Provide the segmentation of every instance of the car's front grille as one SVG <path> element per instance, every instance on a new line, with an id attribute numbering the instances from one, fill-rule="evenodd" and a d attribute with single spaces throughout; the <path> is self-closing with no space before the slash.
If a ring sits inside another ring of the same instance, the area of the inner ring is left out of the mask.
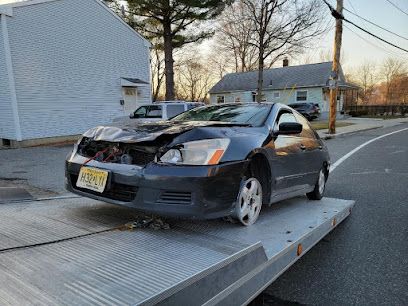
<path id="1" fill-rule="evenodd" d="M 191 204 L 192 200 L 192 196 L 191 192 L 181 192 L 169 191 L 166 191 L 162 192 L 159 198 L 156 202 L 156 203 L 161 204 L 170 204 L 187 205 Z"/>
<path id="2" fill-rule="evenodd" d="M 92 194 L 118 201 L 129 202 L 133 201 L 137 195 L 138 187 L 121 184 L 112 182 L 110 185 L 110 188 L 101 193 L 92 190 L 81 188 L 76 186 L 77 178 L 78 180 L 78 175 L 72 174 L 71 173 L 70 178 L 72 187 L 76 190 L 91 194 Z"/>

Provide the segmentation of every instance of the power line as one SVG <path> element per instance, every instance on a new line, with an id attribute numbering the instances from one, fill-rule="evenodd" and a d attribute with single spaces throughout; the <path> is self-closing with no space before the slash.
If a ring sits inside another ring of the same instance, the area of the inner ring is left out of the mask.
<path id="1" fill-rule="evenodd" d="M 364 41 L 370 45 L 376 48 L 385 52 L 393 54 L 395 56 L 399 56 L 401 55 L 393 51 L 386 49 L 381 46 L 375 44 L 362 36 L 354 31 L 348 26 L 345 24 L 344 26 L 350 31 Z"/>
<path id="2" fill-rule="evenodd" d="M 398 10 L 402 12 L 403 13 L 408 16 L 408 13 L 403 10 L 398 6 L 391 1 L 389 0 L 385 0 L 388 2 Z"/>
<path id="3" fill-rule="evenodd" d="M 334 18 L 343 20 L 351 24 L 359 29 L 364 32 L 392 46 L 408 53 L 408 50 L 394 44 L 378 36 L 359 26 L 353 22 L 347 19 L 340 13 L 336 10 L 325 0 L 323 0 L 329 8 L 331 12 L 331 13 Z"/>
<path id="4" fill-rule="evenodd" d="M 355 8 L 352 3 L 352 1 L 348 0 L 348 2 L 352 8 L 355 13 L 357 13 L 356 9 Z"/>
<path id="5" fill-rule="evenodd" d="M 376 35 L 361 27 L 357 25 L 351 21 L 350 21 L 345 18 L 343 18 L 345 21 L 353 25 L 362 31 L 363 31 L 368 34 L 388 44 L 392 46 L 408 53 L 408 50 L 394 44 Z"/>
<path id="6" fill-rule="evenodd" d="M 352 12 L 346 8 L 344 6 L 343 9 L 352 14 L 373 25 L 381 29 L 399 37 L 403 39 L 408 40 L 408 38 L 407 38 L 389 30 L 363 17 L 357 14 Z"/>

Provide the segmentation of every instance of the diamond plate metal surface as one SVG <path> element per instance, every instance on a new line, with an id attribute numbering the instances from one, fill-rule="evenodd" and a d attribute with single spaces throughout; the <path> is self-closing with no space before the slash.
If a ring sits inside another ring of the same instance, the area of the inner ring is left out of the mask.
<path id="1" fill-rule="evenodd" d="M 335 216 L 340 220 L 339 214 L 352 206 L 352 202 L 326 198 L 319 202 L 299 198 L 277 204 L 270 208 L 264 208 L 256 225 L 248 227 L 216 220 L 209 221 L 167 220 L 170 225 L 170 230 L 137 229 L 133 231 L 116 230 L 76 239 L 29 248 L 0 252 L 0 304 L 50 305 L 125 305 L 142 303 L 153 304 L 167 297 L 162 293 L 177 292 L 213 271 L 216 267 L 222 267 L 231 263 L 256 245 L 261 246 L 264 255 L 263 264 L 278 256 L 283 249 L 293 248 L 293 244 L 310 233 L 310 227 L 322 227 L 330 224 L 330 220 Z M 0 249 L 56 240 L 119 226 L 131 221 L 139 214 L 133 210 L 82 198 L 27 202 L 0 206 Z M 238 279 L 245 275 L 237 275 Z M 222 274 L 217 278 L 222 280 Z"/>

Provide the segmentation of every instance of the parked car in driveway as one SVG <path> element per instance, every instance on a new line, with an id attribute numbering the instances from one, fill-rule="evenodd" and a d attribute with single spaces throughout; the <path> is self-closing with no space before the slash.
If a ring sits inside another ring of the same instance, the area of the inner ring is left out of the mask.
<path id="1" fill-rule="evenodd" d="M 234 103 L 199 107 L 183 113 L 167 121 L 137 124 L 120 127 L 99 126 L 85 132 L 66 161 L 66 186 L 69 191 L 88 197 L 163 215 L 184 216 L 195 218 L 213 218 L 232 216 L 245 225 L 253 224 L 258 218 L 262 204 L 269 204 L 305 193 L 309 199 L 318 200 L 323 196 L 330 163 L 327 148 L 302 115 L 283 104 L 259 103 Z"/>
<path id="2" fill-rule="evenodd" d="M 205 103 L 197 102 L 169 101 L 165 101 L 163 102 L 156 102 L 152 104 L 146 104 L 139 107 L 133 112 L 128 116 L 118 117 L 113 120 L 114 123 L 120 123 L 127 124 L 137 122 L 152 122 L 170 119 L 171 118 L 183 112 L 194 108 L 199 106 L 203 106 Z"/>
<path id="3" fill-rule="evenodd" d="M 289 104 L 290 107 L 294 109 L 300 113 L 307 119 L 310 121 L 319 118 L 320 114 L 320 108 L 318 104 L 316 103 L 292 103 L 294 104 Z"/>

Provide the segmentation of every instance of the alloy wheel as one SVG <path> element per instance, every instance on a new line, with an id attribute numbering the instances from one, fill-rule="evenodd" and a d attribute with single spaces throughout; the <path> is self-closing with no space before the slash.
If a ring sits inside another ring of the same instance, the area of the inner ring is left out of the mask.
<path id="1" fill-rule="evenodd" d="M 259 216 L 262 204 L 262 187 L 259 181 L 255 178 L 250 178 L 244 182 L 239 193 L 237 202 L 236 207 L 236 217 L 243 225 L 247 226 L 255 223 Z"/>
<path id="2" fill-rule="evenodd" d="M 318 190 L 321 195 L 323 194 L 325 188 L 325 184 L 326 180 L 325 175 L 323 169 L 321 169 L 319 173 L 318 184 Z"/>

